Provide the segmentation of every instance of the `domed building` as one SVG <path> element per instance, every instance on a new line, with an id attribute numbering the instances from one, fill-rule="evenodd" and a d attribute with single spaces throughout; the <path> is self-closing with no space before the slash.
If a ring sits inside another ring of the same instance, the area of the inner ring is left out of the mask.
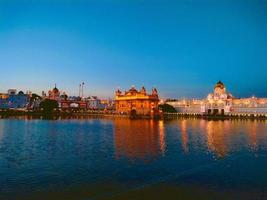
<path id="1" fill-rule="evenodd" d="M 48 93 L 48 98 L 54 100 L 58 100 L 56 101 L 60 100 L 60 92 L 56 86 L 56 83 L 55 86 L 52 90 L 51 89 Z"/>
<path id="2" fill-rule="evenodd" d="M 214 88 L 214 95 L 218 96 L 223 95 L 226 93 L 226 89 L 224 85 L 221 81 L 218 81 Z"/>
<path id="3" fill-rule="evenodd" d="M 130 115 L 133 116 L 137 115 L 138 116 L 149 116 L 153 117 L 158 114 L 158 107 L 159 99 L 157 91 L 155 88 L 153 88 L 151 94 L 147 94 L 146 90 L 143 86 L 139 92 L 133 85 L 129 90 L 124 92 L 124 95 L 119 89 L 115 92 L 116 112 L 122 114 Z"/>
<path id="4" fill-rule="evenodd" d="M 233 98 L 232 94 L 228 93 L 224 84 L 222 81 L 218 81 L 215 85 L 212 93 L 208 94 L 206 99 L 184 99 L 175 101 L 167 102 L 169 104 L 175 107 L 177 111 L 181 113 L 192 114 L 209 114 L 213 115 L 222 114 L 222 115 L 230 113 L 233 100 Z"/>
<path id="5" fill-rule="evenodd" d="M 215 84 L 213 93 L 208 94 L 207 99 L 207 100 L 205 103 L 205 108 L 201 107 L 203 108 L 201 109 L 209 114 L 222 114 L 229 113 L 230 111 L 230 107 L 232 104 L 233 97 L 232 94 L 228 93 L 227 93 L 225 85 L 220 81 L 219 81 Z"/>
<path id="6" fill-rule="evenodd" d="M 214 87 L 214 89 L 213 93 L 208 94 L 207 99 L 210 100 L 222 100 L 231 99 L 232 97 L 232 95 L 231 94 L 226 92 L 226 88 L 224 84 L 220 81 L 218 81 Z"/>
<path id="7" fill-rule="evenodd" d="M 224 84 L 222 81 L 218 81 L 214 87 L 213 93 L 208 94 L 207 98 L 203 99 L 184 99 L 172 101 L 165 102 L 175 107 L 176 110 L 180 113 L 190 114 L 219 115 L 265 115 L 267 118 L 267 98 L 258 98 L 254 96 L 247 98 L 236 98 L 230 93 L 228 93 Z"/>

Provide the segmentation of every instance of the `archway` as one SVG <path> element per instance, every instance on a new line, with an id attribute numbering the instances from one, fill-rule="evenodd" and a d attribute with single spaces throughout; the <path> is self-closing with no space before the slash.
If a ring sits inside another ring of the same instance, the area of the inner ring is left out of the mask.
<path id="1" fill-rule="evenodd" d="M 218 109 L 213 109 L 213 114 L 216 115 L 220 112 L 219 111 Z"/>
<path id="2" fill-rule="evenodd" d="M 131 110 L 131 116 L 136 116 L 137 113 L 135 109 Z"/>

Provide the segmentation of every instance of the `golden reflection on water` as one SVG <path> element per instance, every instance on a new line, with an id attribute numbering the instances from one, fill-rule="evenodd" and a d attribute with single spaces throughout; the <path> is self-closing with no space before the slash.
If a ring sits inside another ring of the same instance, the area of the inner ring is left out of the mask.
<path id="1" fill-rule="evenodd" d="M 163 155 L 164 153 L 166 148 L 165 137 L 164 123 L 163 121 L 159 121 L 159 131 L 160 147 L 160 153 L 161 151 Z"/>
<path id="2" fill-rule="evenodd" d="M 181 136 L 182 148 L 185 153 L 188 153 L 189 151 L 188 142 L 187 127 L 186 122 L 187 124 L 187 120 L 182 120 L 180 124 Z"/>
<path id="3" fill-rule="evenodd" d="M 166 138 L 168 135 L 172 137 L 178 137 L 177 145 L 181 145 L 181 149 L 185 155 L 195 151 L 204 151 L 212 153 L 218 158 L 224 158 L 233 152 L 237 152 L 243 149 L 254 152 L 258 151 L 258 142 L 260 141 L 263 145 L 267 146 L 267 123 L 263 121 L 248 121 L 237 120 L 213 121 L 194 119 L 184 119 L 169 121 L 137 120 L 114 119 L 114 139 L 115 155 L 117 159 L 125 157 L 131 160 L 139 159 L 142 160 L 146 160 L 164 155 L 167 150 Z"/>
<path id="4" fill-rule="evenodd" d="M 252 150 L 256 151 L 257 149 L 257 124 L 255 120 L 253 123 L 252 121 L 250 128 L 251 130 L 249 136 L 250 145 Z"/>
<path id="5" fill-rule="evenodd" d="M 158 156 L 164 154 L 166 146 L 165 139 L 165 130 L 163 121 L 145 120 L 138 120 L 118 119 L 114 119 L 114 135 L 115 157 L 118 159 L 125 157 L 131 160 L 137 160 L 135 159 L 144 160 L 149 160 Z"/>
<path id="6" fill-rule="evenodd" d="M 174 144 L 178 146 L 184 154 L 188 155 L 193 152 L 203 151 L 207 153 L 212 153 L 218 158 L 222 158 L 227 156 L 233 152 L 237 152 L 245 149 L 256 154 L 260 148 L 267 148 L 267 121 L 237 120 L 211 121 L 200 119 L 177 119 L 168 121 L 160 120 L 131 120 L 124 118 L 115 118 L 111 120 L 114 124 L 113 135 L 115 156 L 117 159 L 126 158 L 130 160 L 150 160 L 165 155 L 168 149 L 168 141 L 170 142 L 169 147 Z M 26 123 L 24 131 L 25 142 L 30 141 L 32 128 L 33 130 L 41 121 L 34 122 L 31 117 L 19 117 L 19 119 L 24 119 Z M 49 146 L 51 146 L 52 151 L 57 139 L 57 132 L 58 130 L 57 123 L 50 123 L 47 129 L 49 133 Z M 95 123 L 91 120 L 84 120 L 83 118 L 79 121 L 80 125 L 76 131 L 77 144 L 80 146 L 84 141 L 83 129 L 86 123 Z M 12 123 L 2 120 L 0 123 L 0 143 L 6 132 L 10 133 L 13 129 L 8 128 L 11 124 L 14 129 L 20 122 Z M 109 123 L 109 121 L 101 120 L 101 123 Z M 109 141 L 109 136 L 105 140 Z M 82 152 L 82 149 L 77 149 Z"/>
<path id="7" fill-rule="evenodd" d="M 229 126 L 227 126 L 228 121 L 208 121 L 206 127 L 207 143 L 208 149 L 214 152 L 219 157 L 224 157 L 226 156 L 228 151 L 229 151 L 228 147 L 226 143 L 226 138 L 229 133 Z"/>
<path id="8" fill-rule="evenodd" d="M 226 156 L 231 152 L 238 151 L 242 148 L 244 148 L 254 152 L 258 151 L 258 142 L 260 141 L 263 145 L 267 146 L 267 123 L 263 121 L 242 121 L 236 120 L 214 121 L 187 119 L 182 120 L 178 120 L 178 124 L 180 132 L 181 147 L 186 155 L 189 151 L 189 148 L 194 147 L 198 144 L 202 145 L 202 149 L 205 148 L 209 151 L 215 154 L 217 158 L 222 158 Z M 202 140 L 204 136 L 206 143 L 198 140 Z"/>

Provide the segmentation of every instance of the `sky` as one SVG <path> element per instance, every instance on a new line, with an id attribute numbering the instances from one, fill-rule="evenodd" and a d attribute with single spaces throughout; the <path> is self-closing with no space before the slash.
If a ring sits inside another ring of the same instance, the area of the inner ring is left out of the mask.
<path id="1" fill-rule="evenodd" d="M 4 92 L 10 88 L 16 88 L 23 91 L 30 90 L 37 93 L 53 88 L 55 83 L 60 90 L 65 91 L 70 95 L 78 95 L 79 83 L 85 81 L 84 91 L 85 95 L 96 95 L 103 98 L 113 97 L 116 89 L 127 90 L 133 85 L 139 88 L 144 85 L 149 92 L 153 86 L 157 88 L 160 96 L 164 98 L 202 98 L 212 91 L 216 82 L 220 80 L 224 83 L 228 91 L 237 97 L 248 97 L 254 95 L 261 97 L 267 97 L 267 0 L 161 0 L 37 0 L 0 0 L 0 92 Z"/>

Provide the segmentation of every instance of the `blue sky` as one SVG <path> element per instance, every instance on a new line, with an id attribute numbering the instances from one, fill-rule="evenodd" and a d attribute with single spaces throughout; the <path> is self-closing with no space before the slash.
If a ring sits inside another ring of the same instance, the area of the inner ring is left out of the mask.
<path id="1" fill-rule="evenodd" d="M 132 85 L 139 87 L 145 85 L 148 90 L 153 87 L 157 87 L 162 97 L 189 97 L 193 98 L 204 97 L 212 90 L 214 85 L 219 79 L 223 81 L 230 92 L 236 97 L 257 96 L 267 96 L 267 1 L 251 0 L 182 0 L 178 1 L 138 0 L 102 0 L 89 1 L 83 0 L 31 0 L 0 0 L 0 92 L 4 92 L 9 88 L 16 88 L 41 93 L 42 90 L 47 91 L 57 83 L 59 89 L 63 90 L 72 95 L 78 94 L 78 86 L 81 81 L 85 81 L 85 94 L 103 97 L 112 97 L 116 88 L 128 89 Z"/>

